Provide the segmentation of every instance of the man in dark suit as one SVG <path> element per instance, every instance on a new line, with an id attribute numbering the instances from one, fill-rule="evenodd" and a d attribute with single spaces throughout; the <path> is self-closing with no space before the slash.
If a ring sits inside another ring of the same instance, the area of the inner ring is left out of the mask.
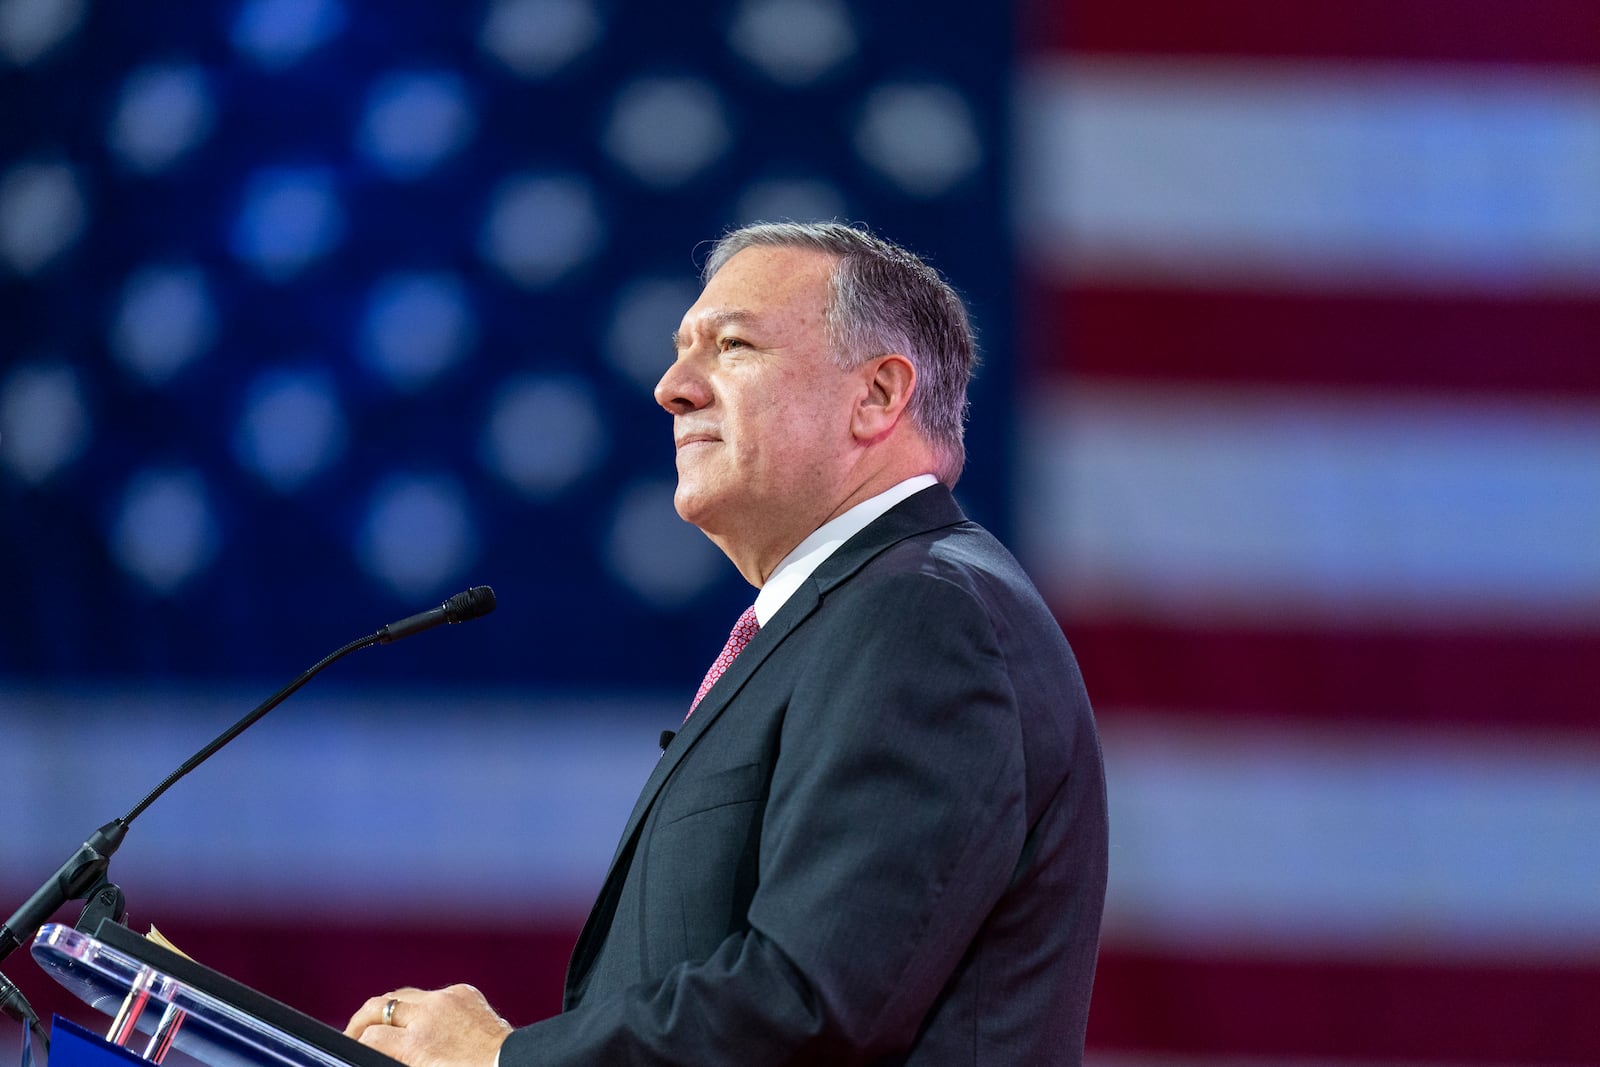
<path id="1" fill-rule="evenodd" d="M 700 300 L 686 313 L 656 398 L 675 418 L 679 513 L 710 536 L 759 592 L 640 796 L 570 964 L 563 1014 L 513 1030 L 467 985 L 426 993 L 408 988 L 370 1000 L 352 1020 L 349 1032 L 416 1067 L 531 1067 L 538 1064 L 1080 1064 L 1106 878 L 1106 807 L 1098 741 L 1079 671 L 1054 619 L 1016 562 L 985 530 L 965 518 L 949 492 L 963 466 L 962 424 L 975 347 L 959 297 L 918 258 L 861 230 L 832 224 L 780 224 L 736 230 L 712 251 Z"/>

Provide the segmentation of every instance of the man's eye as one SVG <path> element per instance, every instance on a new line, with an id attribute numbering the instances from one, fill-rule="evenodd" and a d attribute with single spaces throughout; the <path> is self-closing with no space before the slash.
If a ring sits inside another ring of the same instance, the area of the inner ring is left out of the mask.
<path id="1" fill-rule="evenodd" d="M 742 338 L 734 337 L 725 337 L 720 340 L 719 345 L 722 351 L 727 351 L 734 348 L 748 347 L 747 343 Z"/>

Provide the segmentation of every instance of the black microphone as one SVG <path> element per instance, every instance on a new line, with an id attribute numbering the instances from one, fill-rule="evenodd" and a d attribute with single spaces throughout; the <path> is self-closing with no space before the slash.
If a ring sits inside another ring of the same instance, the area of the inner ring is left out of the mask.
<path id="1" fill-rule="evenodd" d="M 321 670 L 350 653 L 375 644 L 388 643 L 440 624 L 466 621 L 488 614 L 496 605 L 492 589 L 479 585 L 451 598 L 440 607 L 393 623 L 373 634 L 350 643 L 325 657 L 198 751 L 121 818 L 101 826 L 0 928 L 0 961 L 4 959 L 26 939 L 32 937 L 56 910 L 71 900 L 86 898 L 105 885 L 109 860 L 121 844 L 132 821 L 168 789 L 314 677 Z"/>
<path id="2" fill-rule="evenodd" d="M 495 607 L 495 595 L 489 586 L 476 586 L 452 597 L 439 607 L 411 616 L 388 625 L 378 632 L 381 643 L 388 643 L 442 624 L 452 624 L 471 620 L 492 612 Z"/>

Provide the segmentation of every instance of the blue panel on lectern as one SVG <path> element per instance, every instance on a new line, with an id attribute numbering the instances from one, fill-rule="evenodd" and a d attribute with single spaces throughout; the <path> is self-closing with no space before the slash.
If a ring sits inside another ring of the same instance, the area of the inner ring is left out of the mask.
<path id="1" fill-rule="evenodd" d="M 58 1015 L 52 1018 L 50 1057 L 51 1067 L 128 1067 L 132 1065 L 148 1067 L 148 1063 L 141 1056 L 111 1043 L 89 1030 Z"/>

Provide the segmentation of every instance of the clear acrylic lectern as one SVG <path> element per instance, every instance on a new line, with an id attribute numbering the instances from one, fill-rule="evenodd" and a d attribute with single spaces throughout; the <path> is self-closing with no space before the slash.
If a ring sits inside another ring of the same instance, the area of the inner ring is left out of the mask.
<path id="1" fill-rule="evenodd" d="M 160 1065 L 173 1047 L 209 1067 L 399 1067 L 396 1061 L 351 1039 L 331 1027 L 159 945 L 118 924 L 106 920 L 93 937 L 61 924 L 45 925 L 34 940 L 31 952 L 42 968 L 89 1005 L 114 1019 L 105 1040 Z M 150 1035 L 140 1048 L 139 1034 Z"/>

